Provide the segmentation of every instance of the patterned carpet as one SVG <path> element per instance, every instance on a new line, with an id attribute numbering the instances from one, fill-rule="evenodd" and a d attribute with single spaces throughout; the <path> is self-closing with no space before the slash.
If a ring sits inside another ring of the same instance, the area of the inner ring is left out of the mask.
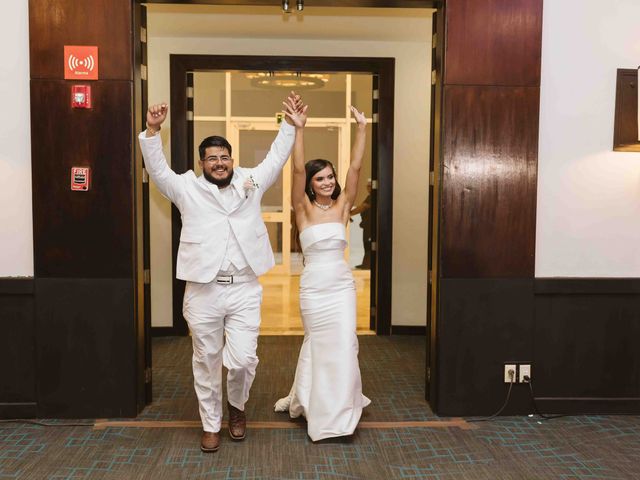
<path id="1" fill-rule="evenodd" d="M 546 421 L 531 417 L 502 417 L 496 420 L 473 424 L 476 429 L 415 427 L 407 428 L 360 428 L 352 438 L 314 443 L 308 439 L 303 422 L 289 424 L 291 428 L 250 428 L 245 442 L 233 442 L 224 434 L 221 450 L 214 454 L 202 454 L 199 449 L 199 428 L 145 428 L 111 427 L 99 431 L 91 427 L 44 427 L 30 424 L 0 423 L 0 479 L 217 479 L 232 480 L 279 479 L 640 479 L 640 416 L 575 416 Z M 423 398 L 425 356 L 424 337 L 362 337 L 360 358 L 364 391 L 374 402 L 366 411 L 363 422 L 438 421 Z M 190 368 L 190 343 L 188 338 L 154 338 L 154 402 L 135 420 L 198 420 Z M 288 391 L 301 338 L 297 337 L 261 337 L 259 350 L 260 364 L 247 410 L 249 421 L 289 423 L 286 415 L 272 412 L 273 401 Z"/>

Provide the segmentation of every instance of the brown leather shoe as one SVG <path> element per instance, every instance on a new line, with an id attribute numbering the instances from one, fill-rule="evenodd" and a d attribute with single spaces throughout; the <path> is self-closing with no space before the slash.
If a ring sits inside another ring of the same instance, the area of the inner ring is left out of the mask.
<path id="1" fill-rule="evenodd" d="M 220 445 L 220 432 L 209 432 L 203 431 L 201 439 L 201 449 L 203 452 L 210 453 L 215 452 L 219 449 Z"/>
<path id="2" fill-rule="evenodd" d="M 233 406 L 228 402 L 229 418 L 229 432 L 232 439 L 238 441 L 245 439 L 246 423 L 246 419 L 245 412 L 238 409 Z"/>

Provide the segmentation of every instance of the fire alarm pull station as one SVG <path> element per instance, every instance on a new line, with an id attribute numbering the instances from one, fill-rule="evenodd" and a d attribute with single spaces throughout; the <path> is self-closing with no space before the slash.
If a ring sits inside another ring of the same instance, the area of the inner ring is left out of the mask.
<path id="1" fill-rule="evenodd" d="M 90 167 L 72 167 L 71 172 L 71 191 L 88 191 L 90 186 Z"/>
<path id="2" fill-rule="evenodd" d="M 91 87 L 88 85 L 74 85 L 71 87 L 72 99 L 71 97 L 72 108 L 81 108 L 88 109 L 92 108 L 91 101 Z"/>

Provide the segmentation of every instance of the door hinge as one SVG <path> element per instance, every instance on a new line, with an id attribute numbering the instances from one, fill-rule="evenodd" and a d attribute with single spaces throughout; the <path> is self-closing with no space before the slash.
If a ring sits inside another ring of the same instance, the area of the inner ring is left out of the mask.
<path id="1" fill-rule="evenodd" d="M 427 367 L 427 371 L 426 378 L 427 376 L 427 381 L 430 381 L 431 379 L 431 371 L 430 367 Z"/>
<path id="2" fill-rule="evenodd" d="M 377 251 L 377 242 L 373 241 L 371 243 L 371 251 Z"/>
<path id="3" fill-rule="evenodd" d="M 429 174 L 429 184 L 430 186 L 434 186 L 435 182 L 435 175 L 434 171 L 430 171 Z"/>
<path id="4" fill-rule="evenodd" d="M 145 184 L 149 183 L 149 177 L 148 173 L 144 167 L 142 170 L 142 183 Z"/>
<path id="5" fill-rule="evenodd" d="M 437 72 L 436 70 L 432 70 L 431 75 L 431 83 L 432 85 L 436 85 L 437 79 Z"/>
<path id="6" fill-rule="evenodd" d="M 193 121 L 194 117 L 194 115 L 193 111 L 187 111 L 186 114 L 187 121 Z"/>
<path id="7" fill-rule="evenodd" d="M 194 94 L 194 89 L 192 86 L 188 86 L 186 89 L 186 92 L 187 98 L 193 98 Z"/>
<path id="8" fill-rule="evenodd" d="M 140 73 L 142 81 L 143 80 L 147 80 L 147 66 L 143 64 L 142 63 Z"/>
<path id="9" fill-rule="evenodd" d="M 429 270 L 428 273 L 428 284 L 431 285 L 433 281 L 433 270 Z"/>
<path id="10" fill-rule="evenodd" d="M 141 43 L 147 43 L 147 30 L 145 27 L 141 27 L 140 34 L 140 39 Z"/>
<path id="11" fill-rule="evenodd" d="M 149 269 L 145 269 L 143 275 L 144 279 L 144 283 L 145 285 L 149 285 L 150 283 L 150 271 Z"/>
<path id="12" fill-rule="evenodd" d="M 371 185 L 372 190 L 377 190 L 378 188 L 378 181 L 376 180 L 372 180 Z"/>
<path id="13" fill-rule="evenodd" d="M 378 100 L 379 98 L 379 91 L 378 89 L 374 89 L 372 93 L 373 95 L 373 100 Z"/>
<path id="14" fill-rule="evenodd" d="M 145 384 L 151 383 L 152 377 L 152 369 L 148 367 L 148 368 L 145 369 Z"/>
<path id="15" fill-rule="evenodd" d="M 377 315 L 377 310 L 376 306 L 371 306 L 370 311 L 370 316 L 372 317 L 376 317 Z"/>
<path id="16" fill-rule="evenodd" d="M 437 46 L 437 35 L 435 32 L 432 36 L 432 48 L 436 48 Z"/>
<path id="17" fill-rule="evenodd" d="M 378 123 L 379 121 L 379 114 L 377 113 L 373 113 L 372 116 L 372 123 Z"/>

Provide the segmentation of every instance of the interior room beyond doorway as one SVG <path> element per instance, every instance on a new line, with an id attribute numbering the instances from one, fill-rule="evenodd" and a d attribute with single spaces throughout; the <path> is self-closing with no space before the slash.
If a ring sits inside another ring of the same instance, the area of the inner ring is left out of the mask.
<path id="1" fill-rule="evenodd" d="M 226 136 L 233 147 L 233 157 L 237 166 L 250 168 L 257 165 L 265 156 L 282 119 L 279 108 L 282 100 L 292 90 L 300 93 L 311 108 L 305 136 L 305 151 L 307 159 L 322 158 L 330 160 L 334 165 L 340 183 L 344 184 L 350 161 L 351 138 L 354 134 L 355 122 L 349 112 L 349 105 L 355 105 L 368 119 L 366 147 L 354 212 L 347 228 L 349 243 L 345 256 L 353 271 L 358 297 L 358 333 L 363 334 L 373 333 L 370 319 L 371 253 L 370 249 L 371 219 L 375 213 L 371 199 L 373 107 L 373 75 L 368 73 L 278 72 L 232 71 L 197 71 L 188 74 L 193 102 L 193 162 L 191 166 L 197 175 L 201 174 L 198 147 L 201 139 L 213 134 Z M 260 280 L 263 286 L 263 299 L 261 335 L 303 334 L 299 310 L 298 296 L 299 282 L 304 260 L 300 249 L 297 230 L 291 204 L 291 166 L 289 161 L 272 187 L 263 194 L 262 212 L 277 265 Z"/>
<path id="2" fill-rule="evenodd" d="M 393 224 L 383 226 L 393 233 L 392 277 L 389 289 L 391 293 L 391 318 L 394 326 L 424 326 L 426 322 L 428 182 L 431 43 L 431 17 L 433 9 L 396 9 L 307 7 L 301 16 L 284 17 L 275 7 L 230 7 L 203 5 L 173 5 L 149 4 L 147 18 L 149 101 L 170 98 L 169 89 L 170 54 L 260 55 L 275 56 L 361 57 L 365 56 L 395 58 L 395 71 L 393 153 Z M 151 267 L 152 327 L 170 327 L 172 323 L 171 207 L 150 185 L 151 231 Z M 169 148 L 170 124 L 163 131 L 166 152 Z"/>

